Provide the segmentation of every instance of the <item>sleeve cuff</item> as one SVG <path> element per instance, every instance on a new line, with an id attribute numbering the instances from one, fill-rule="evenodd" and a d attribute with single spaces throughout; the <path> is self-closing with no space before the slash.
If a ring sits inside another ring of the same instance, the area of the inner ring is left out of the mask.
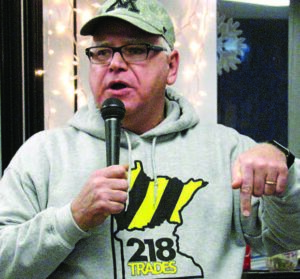
<path id="1" fill-rule="evenodd" d="M 56 218 L 56 224 L 57 230 L 60 235 L 64 241 L 68 243 L 70 246 L 74 246 L 80 239 L 90 236 L 91 234 L 88 232 L 83 231 L 76 223 L 72 215 L 71 209 L 71 205 L 70 203 L 65 206 L 57 210 L 55 218 Z"/>

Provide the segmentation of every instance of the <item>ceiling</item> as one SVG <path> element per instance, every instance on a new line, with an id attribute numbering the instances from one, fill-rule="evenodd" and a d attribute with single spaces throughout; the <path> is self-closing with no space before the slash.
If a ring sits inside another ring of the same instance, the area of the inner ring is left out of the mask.
<path id="1" fill-rule="evenodd" d="M 225 14 L 227 18 L 228 17 L 238 18 L 269 19 L 288 19 L 289 11 L 289 7 L 275 7 L 256 5 L 252 4 L 238 3 L 228 2 L 220 0 L 218 2 L 218 10 L 221 14 Z"/>

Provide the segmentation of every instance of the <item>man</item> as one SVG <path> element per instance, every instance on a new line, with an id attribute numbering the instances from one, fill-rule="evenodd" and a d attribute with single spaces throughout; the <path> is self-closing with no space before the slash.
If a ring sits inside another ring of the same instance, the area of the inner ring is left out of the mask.
<path id="1" fill-rule="evenodd" d="M 182 97 L 166 86 L 174 84 L 178 73 L 179 53 L 174 48 L 175 37 L 171 20 L 161 5 L 156 0 L 115 1 L 109 0 L 103 6 L 99 14 L 83 26 L 81 34 L 93 36 L 92 46 L 86 50 L 90 63 L 90 84 L 93 95 L 88 106 L 80 110 L 71 120 L 66 128 L 39 133 L 26 142 L 13 159 L 2 179 L 0 189 L 0 278 L 214 278 L 240 278 L 246 242 L 255 249 L 273 254 L 300 248 L 299 183 L 299 174 L 294 164 L 288 176 L 287 159 L 284 152 L 270 144 L 256 144 L 250 139 L 229 128 L 218 125 L 209 127 L 201 124 L 189 103 Z M 99 110 L 105 100 L 112 97 L 117 98 L 124 103 L 126 110 L 121 137 L 120 164 L 106 167 L 105 128 Z"/>

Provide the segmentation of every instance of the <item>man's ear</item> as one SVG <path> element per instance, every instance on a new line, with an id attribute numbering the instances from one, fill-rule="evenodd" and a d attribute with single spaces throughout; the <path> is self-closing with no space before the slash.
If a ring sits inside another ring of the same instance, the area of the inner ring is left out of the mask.
<path id="1" fill-rule="evenodd" d="M 170 85 L 174 84 L 177 78 L 177 74 L 179 66 L 179 54 L 177 50 L 173 50 L 169 56 L 168 58 L 169 62 L 169 71 L 167 79 L 167 84 Z"/>

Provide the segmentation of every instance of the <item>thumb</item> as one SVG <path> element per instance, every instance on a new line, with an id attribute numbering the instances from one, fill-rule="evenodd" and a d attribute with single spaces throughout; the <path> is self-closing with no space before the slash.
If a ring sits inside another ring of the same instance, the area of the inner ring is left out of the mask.
<path id="1" fill-rule="evenodd" d="M 234 164 L 232 168 L 232 184 L 231 184 L 233 189 L 237 189 L 241 187 L 242 185 L 242 174 L 241 172 L 239 160 L 237 159 Z"/>

